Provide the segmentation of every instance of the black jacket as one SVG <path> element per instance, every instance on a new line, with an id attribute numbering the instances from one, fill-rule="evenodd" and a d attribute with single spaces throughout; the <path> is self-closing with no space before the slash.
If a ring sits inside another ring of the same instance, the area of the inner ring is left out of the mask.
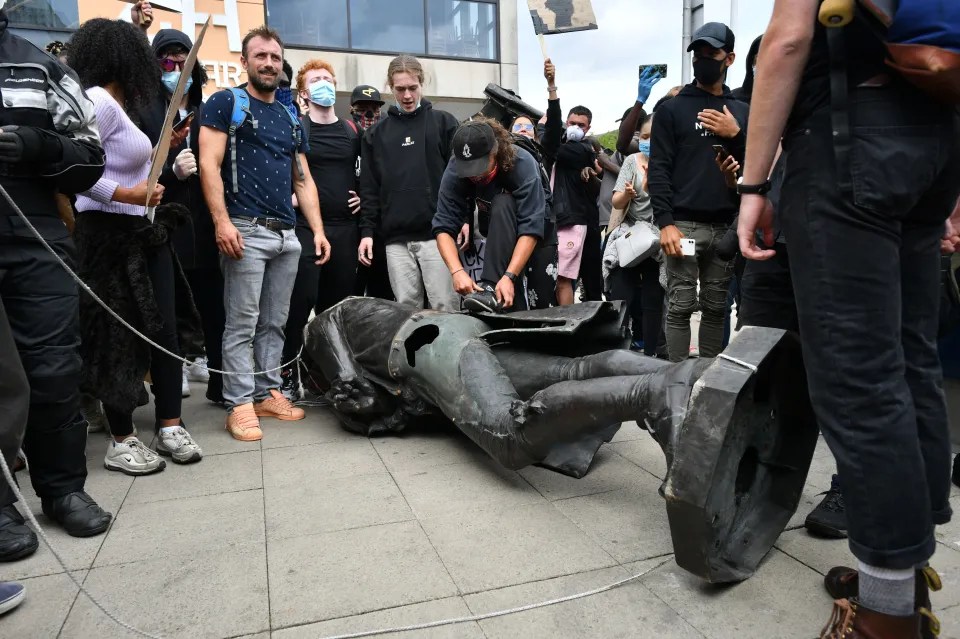
<path id="1" fill-rule="evenodd" d="M 735 98 L 726 86 L 722 96 L 715 96 L 693 85 L 689 84 L 674 98 L 662 104 L 653 119 L 648 184 L 657 225 L 662 228 L 680 221 L 729 224 L 737 212 L 737 201 L 716 164 L 712 145 L 722 145 L 743 164 L 749 106 Z M 720 138 L 704 128 L 698 119 L 698 113 L 706 109 L 714 109 L 722 112 L 725 105 L 729 108 L 741 127 L 740 133 L 733 139 Z"/>
<path id="2" fill-rule="evenodd" d="M 420 107 L 412 113 L 402 112 L 394 105 L 389 108 L 388 116 L 366 131 L 361 146 L 361 196 L 362 206 L 360 226 L 362 237 L 372 237 L 376 230 L 385 243 L 428 240 L 433 238 L 432 225 L 441 179 L 451 154 L 452 138 L 459 124 L 453 115 L 433 108 L 429 101 L 423 100 Z"/>
<path id="3" fill-rule="evenodd" d="M 494 196 L 502 192 L 507 192 L 513 195 L 517 205 L 517 236 L 533 236 L 539 241 L 544 239 L 547 219 L 547 199 L 538 163 L 530 153 L 523 149 L 515 146 L 517 156 L 513 169 L 508 172 L 500 170 L 489 184 L 475 184 L 468 179 L 458 177 L 456 173 L 456 157 L 451 157 L 440 186 L 436 213 L 433 219 L 432 230 L 434 234 L 445 233 L 455 237 L 464 223 L 469 222 L 475 205 L 482 210 L 485 206 L 488 210 Z"/>
<path id="4" fill-rule="evenodd" d="M 599 212 L 596 199 L 597 195 L 581 177 L 582 170 L 587 167 L 593 167 L 596 160 L 596 154 L 592 145 L 589 141 L 565 142 L 557 148 L 554 169 L 554 211 L 559 228 L 576 225 L 591 225 L 595 226 L 599 224 Z"/>
<path id="5" fill-rule="evenodd" d="M 6 14 L 0 10 L 0 93 L 3 99 L 0 103 L 0 126 L 20 126 L 34 159 L 14 165 L 0 164 L 0 182 L 26 215 L 37 218 L 52 218 L 51 224 L 42 224 L 44 234 L 53 239 L 51 233 L 66 237 L 67 232 L 63 225 L 53 221 L 59 217 L 55 197 L 58 192 L 71 195 L 89 189 L 103 174 L 104 154 L 96 127 L 93 105 L 84 93 L 74 72 L 26 40 L 8 32 Z M 34 237 L 22 224 L 4 198 L 0 198 L 0 235 Z"/>
<path id="6" fill-rule="evenodd" d="M 201 114 L 203 100 L 202 87 L 206 80 L 206 74 L 198 60 L 192 72 L 193 82 L 187 94 L 187 110 L 195 112 L 188 140 L 179 146 L 171 148 L 159 180 L 165 188 L 163 202 L 182 204 L 190 210 L 190 219 L 176 230 L 173 237 L 173 246 L 185 269 L 206 268 L 219 268 L 219 253 L 215 240 L 214 226 L 202 190 L 199 173 L 193 175 L 184 181 L 179 180 L 173 172 L 173 164 L 178 154 L 189 144 L 198 163 L 200 158 L 199 145 Z M 158 143 L 169 102 L 170 93 L 161 84 L 152 103 L 140 111 L 140 126 L 154 146 Z M 182 32 L 172 29 L 163 29 L 154 37 L 153 46 L 155 55 L 171 44 L 180 44 L 189 50 L 192 45 L 188 37 Z"/>

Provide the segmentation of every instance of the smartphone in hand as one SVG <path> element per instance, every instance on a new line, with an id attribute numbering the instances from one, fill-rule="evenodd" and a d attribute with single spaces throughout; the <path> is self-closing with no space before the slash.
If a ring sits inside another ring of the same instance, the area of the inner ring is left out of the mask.
<path id="1" fill-rule="evenodd" d="M 190 112 L 173 126 L 173 131 L 180 133 L 185 127 L 189 127 L 193 120 L 195 116 L 195 111 Z"/>
<path id="2" fill-rule="evenodd" d="M 728 150 L 722 145 L 712 145 L 712 147 L 714 154 L 719 156 L 719 160 L 722 161 L 726 159 L 730 154 Z"/>
<path id="3" fill-rule="evenodd" d="M 651 67 L 655 68 L 664 79 L 667 75 L 668 68 L 667 64 L 653 64 L 651 65 L 640 65 L 639 70 L 639 75 L 643 76 L 645 70 Z"/>

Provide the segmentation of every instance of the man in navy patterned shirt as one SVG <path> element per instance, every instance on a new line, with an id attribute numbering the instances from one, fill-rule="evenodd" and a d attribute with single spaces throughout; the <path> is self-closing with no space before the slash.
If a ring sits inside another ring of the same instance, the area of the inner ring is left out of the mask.
<path id="1" fill-rule="evenodd" d="M 230 408 L 226 426 L 233 437 L 242 441 L 261 440 L 260 416 L 293 421 L 305 417 L 303 410 L 292 405 L 280 392 L 280 371 L 285 325 L 301 247 L 294 231 L 296 219 L 290 194 L 295 192 L 302 212 L 312 230 L 318 265 L 330 258 L 330 246 L 323 231 L 317 192 L 303 154 L 308 148 L 299 126 L 275 97 L 282 70 L 283 48 L 278 34 L 265 26 L 250 31 L 242 42 L 241 64 L 248 74 L 249 113 L 234 132 L 230 132 L 236 96 L 229 90 L 212 95 L 203 109 L 200 139 L 200 161 L 203 190 L 214 221 L 223 274 L 226 323 L 223 340 L 223 364 L 226 371 L 251 372 L 243 375 L 225 375 L 223 394 Z"/>

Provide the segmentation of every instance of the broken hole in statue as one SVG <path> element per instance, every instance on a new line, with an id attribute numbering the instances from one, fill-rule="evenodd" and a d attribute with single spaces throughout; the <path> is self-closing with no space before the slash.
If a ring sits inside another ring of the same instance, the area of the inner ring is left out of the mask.
<path id="1" fill-rule="evenodd" d="M 439 334 L 439 328 L 435 325 L 429 324 L 415 329 L 411 334 L 404 342 L 406 353 L 407 362 L 411 367 L 415 367 L 416 352 L 421 348 L 435 341 Z"/>

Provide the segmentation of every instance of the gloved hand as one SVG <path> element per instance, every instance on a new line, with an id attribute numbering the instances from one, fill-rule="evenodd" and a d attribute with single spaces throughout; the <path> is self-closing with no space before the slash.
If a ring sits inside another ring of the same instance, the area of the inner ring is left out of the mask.
<path id="1" fill-rule="evenodd" d="M 177 155 L 174 161 L 172 169 L 176 177 L 181 181 L 185 180 L 192 175 L 197 173 L 198 169 L 196 159 L 191 149 L 186 148 Z"/>
<path id="2" fill-rule="evenodd" d="M 652 88 L 663 77 L 655 66 L 649 66 L 644 70 L 639 79 L 638 87 L 637 102 L 645 104 L 649 98 Z"/>
<path id="3" fill-rule="evenodd" d="M 62 145 L 57 136 L 44 136 L 32 127 L 23 127 L 12 125 L 0 128 L 0 162 L 11 164 L 30 162 L 45 161 L 55 162 L 60 160 L 62 156 Z"/>

